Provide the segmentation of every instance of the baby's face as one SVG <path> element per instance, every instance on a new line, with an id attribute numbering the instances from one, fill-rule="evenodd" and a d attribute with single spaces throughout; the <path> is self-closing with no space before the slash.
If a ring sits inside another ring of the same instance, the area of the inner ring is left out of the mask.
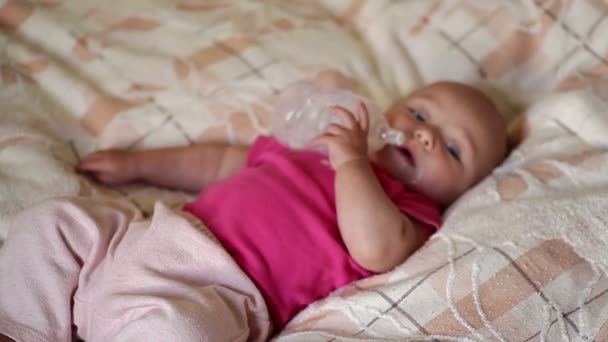
<path id="1" fill-rule="evenodd" d="M 404 133 L 406 137 L 405 143 L 399 148 L 388 146 L 371 156 L 373 160 L 394 177 L 402 181 L 413 189 L 428 196 L 444 206 L 449 205 L 461 194 L 490 172 L 504 158 L 506 151 L 506 129 L 502 118 L 494 106 L 481 92 L 462 84 L 447 82 L 439 82 L 423 88 L 396 102 L 385 114 L 390 126 Z"/>

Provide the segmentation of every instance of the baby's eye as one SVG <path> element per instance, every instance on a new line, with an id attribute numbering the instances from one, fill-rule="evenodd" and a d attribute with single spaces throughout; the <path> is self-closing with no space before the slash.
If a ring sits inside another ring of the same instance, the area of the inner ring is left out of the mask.
<path id="1" fill-rule="evenodd" d="M 458 149 L 452 144 L 449 144 L 449 142 L 446 146 L 449 154 L 455 159 L 458 161 L 460 161 L 460 153 Z"/>
<path id="2" fill-rule="evenodd" d="M 424 114 L 423 113 L 412 108 L 408 108 L 410 112 L 415 118 L 418 121 L 422 122 L 426 122 L 426 118 Z"/>

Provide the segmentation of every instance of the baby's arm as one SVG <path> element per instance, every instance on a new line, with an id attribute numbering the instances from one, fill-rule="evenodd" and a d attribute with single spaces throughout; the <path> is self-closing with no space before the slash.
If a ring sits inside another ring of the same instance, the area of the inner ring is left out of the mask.
<path id="1" fill-rule="evenodd" d="M 400 210 L 390 199 L 383 190 L 368 160 L 358 159 L 343 164 L 337 168 L 335 184 L 337 214 L 340 231 L 343 239 L 352 257 L 364 268 L 377 272 L 384 272 L 390 270 L 401 263 L 421 246 L 429 237 L 429 229 L 405 215 Z"/>
<path id="2" fill-rule="evenodd" d="M 336 171 L 335 187 L 338 222 L 342 238 L 350 254 L 356 262 L 366 269 L 377 272 L 385 272 L 397 266 L 422 245 L 429 236 L 429 230 L 404 215 L 385 193 L 375 175 L 367 156 L 367 147 L 366 138 L 369 124 L 367 110 L 362 105 L 358 122 L 350 112 L 336 108 L 336 112 L 342 119 L 346 126 L 331 125 L 317 141 L 328 146 L 331 165 Z"/>
<path id="3" fill-rule="evenodd" d="M 77 171 L 89 174 L 100 182 L 112 185 L 126 184 L 139 181 L 155 185 L 195 192 L 202 190 L 208 184 L 230 176 L 237 170 L 245 165 L 249 147 L 231 145 L 224 143 L 205 143 L 187 146 L 162 148 L 150 150 L 132 151 L 110 150 L 97 152 L 83 158 L 76 167 Z"/>

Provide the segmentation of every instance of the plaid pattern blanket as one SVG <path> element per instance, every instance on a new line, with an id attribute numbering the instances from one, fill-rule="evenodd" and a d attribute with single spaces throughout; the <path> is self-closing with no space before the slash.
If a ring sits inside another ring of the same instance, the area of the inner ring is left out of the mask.
<path id="1" fill-rule="evenodd" d="M 383 106 L 420 85 L 440 79 L 456 80 L 480 86 L 496 99 L 508 118 L 523 113 L 522 143 L 494 173 L 460 199 L 445 215 L 445 226 L 419 252 L 395 270 L 342 288 L 298 315 L 276 339 L 282 341 L 398 340 L 465 341 L 608 341 L 607 221 L 608 159 L 605 140 L 608 61 L 608 3 L 597 0 L 392 1 L 388 0 L 246 1 L 206 0 L 100 2 L 91 0 L 0 0 L 0 241 L 4 234 L 2 219 L 45 197 L 72 194 L 125 197 L 149 214 L 158 199 L 176 208 L 193 195 L 142 186 L 129 186 L 111 190 L 93 184 L 71 171 L 77 159 L 86 153 L 105 148 L 139 149 L 220 140 L 248 144 L 259 133 L 270 133 L 270 113 L 277 94 L 286 84 L 300 79 L 321 76 L 364 93 Z"/>

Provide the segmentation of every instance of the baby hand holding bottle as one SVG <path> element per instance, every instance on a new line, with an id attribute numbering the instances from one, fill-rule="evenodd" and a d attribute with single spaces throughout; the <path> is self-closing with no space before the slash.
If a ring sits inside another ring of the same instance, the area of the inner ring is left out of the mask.
<path id="1" fill-rule="evenodd" d="M 331 112 L 339 118 L 339 123 L 331 123 L 327 126 L 322 134 L 313 140 L 313 145 L 320 145 L 327 146 L 330 164 L 334 170 L 337 170 L 340 166 L 352 161 L 367 159 L 368 151 L 369 119 L 369 114 L 365 105 L 363 102 L 359 102 L 357 113 L 353 113 L 343 107 L 335 106 L 330 108 Z"/>
<path id="2" fill-rule="evenodd" d="M 378 151 L 387 144 L 402 145 L 405 138 L 402 132 L 391 129 L 387 124 L 376 105 L 367 99 L 344 89 L 323 89 L 308 81 L 301 81 L 289 85 L 280 95 L 275 106 L 272 117 L 272 127 L 274 136 L 291 148 L 328 147 L 330 151 L 330 160 L 334 168 L 346 159 L 353 159 L 355 155 L 365 157 L 369 152 Z M 342 156 L 339 161 L 332 157 L 332 149 L 337 149 Z"/>

